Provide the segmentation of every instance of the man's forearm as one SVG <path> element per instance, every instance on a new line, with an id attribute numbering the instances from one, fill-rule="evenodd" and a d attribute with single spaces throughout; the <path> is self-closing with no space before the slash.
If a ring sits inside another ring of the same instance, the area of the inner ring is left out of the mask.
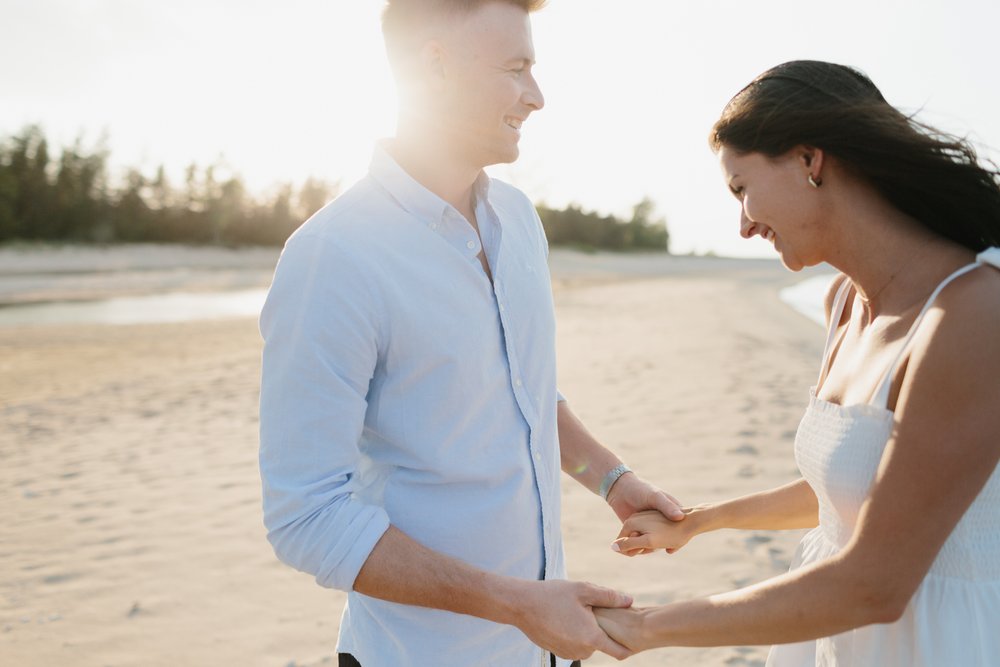
<path id="1" fill-rule="evenodd" d="M 562 657 L 585 659 L 597 649 L 623 660 L 630 651 L 610 640 L 598 626 L 592 612 L 593 607 L 628 607 L 632 598 L 610 590 L 584 583 L 558 580 L 532 581 L 486 572 L 454 558 L 429 550 L 391 525 L 370 554 L 354 583 L 354 591 L 373 597 L 398 603 L 427 607 L 465 614 L 517 627 L 534 643 Z"/>
<path id="2" fill-rule="evenodd" d="M 558 423 L 562 469 L 587 488 L 596 493 L 601 493 L 617 516 L 623 521 L 637 511 L 654 509 L 673 520 L 683 520 L 684 515 L 677 500 L 663 491 L 630 472 L 623 474 L 619 467 L 621 460 L 612 452 L 599 443 L 573 413 L 565 401 L 560 401 L 558 405 Z"/>
<path id="3" fill-rule="evenodd" d="M 527 583 L 518 579 L 486 572 L 459 560 L 427 548 L 394 527 L 390 526 L 373 550 L 355 580 L 354 590 L 368 596 L 397 603 L 435 608 L 475 616 L 500 623 L 516 625 L 519 590 Z"/>
<path id="4" fill-rule="evenodd" d="M 560 401 L 558 405 L 558 427 L 562 470 L 594 493 L 598 492 L 606 474 L 620 464 L 621 460 L 592 436 L 583 424 L 576 416 L 565 401 Z"/>

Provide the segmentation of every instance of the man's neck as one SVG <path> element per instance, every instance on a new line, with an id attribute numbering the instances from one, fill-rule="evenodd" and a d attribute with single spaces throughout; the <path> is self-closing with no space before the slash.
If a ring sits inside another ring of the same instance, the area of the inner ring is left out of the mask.
<path id="1" fill-rule="evenodd" d="M 451 205 L 468 218 L 473 210 L 472 195 L 473 187 L 482 169 L 471 165 L 446 147 L 446 142 L 434 142 L 418 136 L 414 133 L 401 132 L 385 146 L 387 151 L 400 167 L 419 183 Z"/>

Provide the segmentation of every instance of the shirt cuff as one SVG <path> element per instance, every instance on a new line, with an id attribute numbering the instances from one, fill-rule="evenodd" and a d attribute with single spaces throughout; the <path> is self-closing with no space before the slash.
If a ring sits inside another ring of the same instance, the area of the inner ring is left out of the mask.
<path id="1" fill-rule="evenodd" d="M 324 561 L 322 568 L 316 578 L 317 583 L 322 586 L 347 591 L 353 590 L 354 583 L 360 571 L 378 542 L 391 525 L 389 519 L 382 507 L 366 506 L 341 533 L 329 552 L 328 560 Z M 337 560 L 333 560 L 329 557 L 334 556 Z"/>

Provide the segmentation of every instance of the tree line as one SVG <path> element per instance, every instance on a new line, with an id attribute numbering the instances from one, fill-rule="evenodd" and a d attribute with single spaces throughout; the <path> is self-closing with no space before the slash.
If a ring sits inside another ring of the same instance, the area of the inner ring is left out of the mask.
<path id="1" fill-rule="evenodd" d="M 653 218 L 654 203 L 651 199 L 645 198 L 633 208 L 631 217 L 626 221 L 615 216 L 583 211 L 577 204 L 571 204 L 564 209 L 553 209 L 543 205 L 536 206 L 550 246 L 569 246 L 584 250 L 601 249 L 619 251 L 639 250 L 668 252 L 669 248 L 669 234 L 665 220 Z"/>
<path id="2" fill-rule="evenodd" d="M 239 175 L 229 172 L 221 162 L 203 167 L 192 164 L 185 170 L 183 183 L 171 183 L 162 166 L 149 175 L 136 168 L 126 168 L 121 178 L 113 181 L 109 174 L 109 152 L 102 142 L 88 150 L 80 140 L 54 153 L 40 127 L 31 126 L 0 141 L 0 243 L 15 241 L 55 241 L 88 243 L 159 242 L 236 246 L 282 244 L 298 225 L 339 193 L 338 184 L 310 178 L 297 188 L 285 183 L 265 197 L 251 195 Z M 587 212 L 574 205 L 561 209 L 537 206 L 551 245 L 569 245 L 587 249 L 631 250 L 636 249 L 667 251 L 670 238 L 664 221 L 652 219 L 653 203 L 646 198 L 635 207 L 630 220 Z"/>

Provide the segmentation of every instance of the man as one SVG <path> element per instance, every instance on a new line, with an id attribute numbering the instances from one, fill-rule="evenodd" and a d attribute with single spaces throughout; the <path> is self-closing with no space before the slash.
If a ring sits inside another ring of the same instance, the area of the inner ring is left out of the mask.
<path id="1" fill-rule="evenodd" d="M 563 665 L 599 650 L 623 659 L 629 652 L 600 631 L 590 607 L 628 607 L 629 597 L 591 584 L 565 581 L 559 526 L 559 467 L 607 498 L 620 518 L 650 507 L 681 519 L 676 501 L 631 473 L 587 432 L 556 391 L 554 325 L 545 236 L 532 205 L 522 193 L 483 174 L 483 166 L 516 160 L 521 124 L 545 102 L 532 74 L 534 55 L 528 14 L 543 3 L 537 0 L 389 0 L 382 19 L 387 51 L 400 88 L 401 106 L 396 137 L 377 146 L 369 175 L 305 223 L 286 244 L 260 323 L 265 342 L 261 402 L 261 465 L 267 534 L 281 560 L 314 575 L 321 585 L 350 591 L 338 643 L 341 665 L 441 667 Z"/>

